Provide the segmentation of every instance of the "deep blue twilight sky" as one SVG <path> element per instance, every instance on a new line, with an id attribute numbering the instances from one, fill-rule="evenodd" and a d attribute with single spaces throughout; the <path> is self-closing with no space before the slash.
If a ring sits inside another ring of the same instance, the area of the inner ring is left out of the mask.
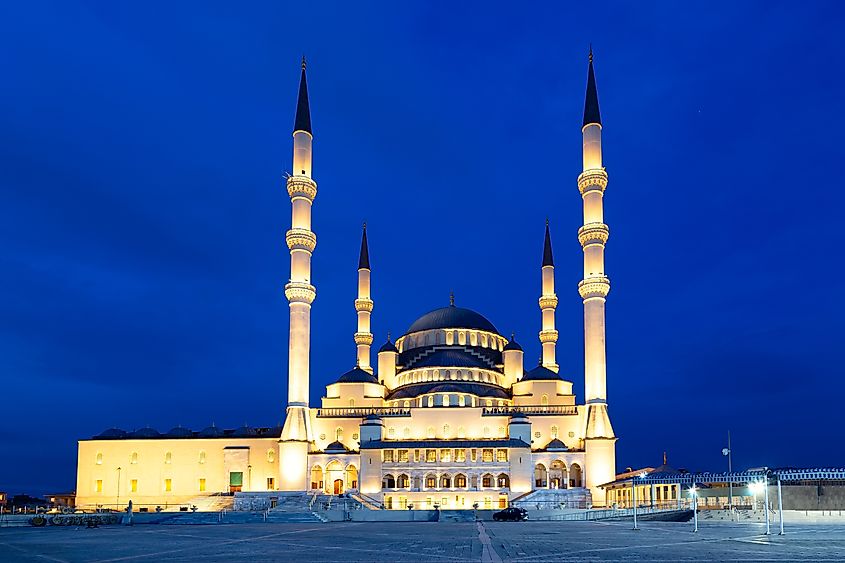
<path id="1" fill-rule="evenodd" d="M 582 214 L 576 179 L 581 167 L 581 118 L 589 42 L 594 46 L 607 168 L 606 219 L 611 229 L 606 265 L 613 284 L 607 307 L 609 406 L 618 441 L 618 467 L 658 464 L 665 449 L 673 466 L 723 470 L 725 433 L 732 430 L 735 466 L 845 465 L 841 434 L 843 396 L 843 151 L 845 80 L 844 8 L 838 3 L 559 3 L 518 7 L 511 3 L 203 3 L 6 3 L 0 9 L 3 86 L 0 90 L 0 363 L 2 387 L 0 490 L 37 492 L 74 489 L 76 441 L 111 427 L 275 425 L 282 420 L 286 391 L 288 313 L 282 290 L 290 268 L 283 235 L 290 222 L 290 206 L 281 175 L 291 167 L 291 133 L 301 54 L 308 55 L 317 183 L 313 225 L 319 241 L 312 267 L 319 296 L 313 309 L 312 404 L 317 404 L 326 384 L 354 365 L 356 267 L 361 221 L 368 221 L 374 292 L 376 347 L 430 309 L 446 305 L 452 288 L 458 304 L 484 313 L 505 335 L 515 331 L 531 367 L 538 355 L 540 265 L 544 219 L 551 219 L 558 283 L 559 364 L 583 401 L 582 305 L 576 290 L 583 259 L 576 237 Z"/>

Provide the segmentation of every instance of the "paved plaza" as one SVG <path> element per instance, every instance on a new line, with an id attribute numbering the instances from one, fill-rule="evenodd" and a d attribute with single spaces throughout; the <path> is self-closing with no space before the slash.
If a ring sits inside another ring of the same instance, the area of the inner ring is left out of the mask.
<path id="1" fill-rule="evenodd" d="M 632 531 L 630 522 L 445 523 L 384 523 L 180 525 L 113 526 L 94 529 L 54 527 L 0 529 L 0 561 L 104 562 L 199 561 L 206 563 L 241 561 L 351 562 L 476 561 L 502 562 L 515 561 L 533 562 L 603 560 L 647 561 L 845 561 L 845 526 L 789 526 L 786 536 L 764 536 L 762 524 L 711 524 L 693 534 L 691 523 L 641 522 L 641 531 Z"/>

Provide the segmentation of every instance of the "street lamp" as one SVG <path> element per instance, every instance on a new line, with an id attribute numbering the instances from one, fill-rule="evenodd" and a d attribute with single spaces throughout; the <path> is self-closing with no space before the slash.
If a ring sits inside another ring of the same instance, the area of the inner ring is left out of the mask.
<path id="1" fill-rule="evenodd" d="M 694 482 L 690 488 L 690 494 L 692 498 L 693 505 L 694 519 L 694 532 L 698 532 L 698 527 L 697 504 L 697 490 Z"/>
<path id="2" fill-rule="evenodd" d="M 732 472 L 732 457 L 731 442 L 730 431 L 728 431 L 728 436 L 727 447 L 722 449 L 722 455 L 728 458 L 729 487 L 729 507 L 732 511 L 733 506 L 732 501 L 732 478 L 730 475 Z"/>
<path id="3" fill-rule="evenodd" d="M 116 469 L 118 473 L 117 484 L 116 506 L 116 509 L 120 510 L 119 509 L 120 504 L 119 502 L 120 490 L 120 486 L 121 468 L 119 465 Z"/>

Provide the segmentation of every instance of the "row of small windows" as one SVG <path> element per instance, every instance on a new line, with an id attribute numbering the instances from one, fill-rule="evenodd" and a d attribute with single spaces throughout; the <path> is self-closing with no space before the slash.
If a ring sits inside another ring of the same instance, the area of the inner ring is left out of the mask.
<path id="1" fill-rule="evenodd" d="M 388 402 L 385 406 L 396 408 L 427 407 L 463 407 L 467 406 L 474 407 L 482 406 L 491 407 L 498 406 L 503 407 L 507 404 L 505 400 L 483 399 L 478 398 L 468 395 L 446 394 L 431 394 L 429 395 L 423 395 L 412 400 L 396 401 Z"/>
<path id="2" fill-rule="evenodd" d="M 273 449 L 266 452 L 266 458 L 269 463 L 275 463 L 276 452 Z M 130 464 L 138 464 L 139 460 L 139 456 L 138 452 L 132 452 L 130 455 Z M 172 464 L 173 460 L 173 456 L 172 452 L 166 452 L 164 455 L 164 464 Z M 200 451 L 198 455 L 198 463 L 202 464 L 206 463 L 207 455 L 205 451 Z M 97 452 L 95 459 L 95 465 L 103 465 L 103 453 Z"/>
<path id="3" fill-rule="evenodd" d="M 398 379 L 399 385 L 414 383 L 437 381 L 467 381 L 484 382 L 499 385 L 501 385 L 501 377 L 497 374 L 485 371 L 478 370 L 444 369 L 433 369 L 435 370 L 415 371 L 411 371 L 401 374 Z"/>
<path id="4" fill-rule="evenodd" d="M 411 450 L 403 449 L 382 451 L 383 462 L 390 463 L 409 463 L 412 456 L 415 463 L 423 461 L 427 463 L 449 463 L 453 462 L 458 463 L 466 462 L 468 458 L 473 462 L 478 462 L 479 450 L 474 448 L 470 449 L 455 449 L 447 448 L 433 449 L 419 449 Z M 491 463 L 494 459 L 498 462 L 503 463 L 508 461 L 508 449 L 500 449 L 486 448 L 480 450 L 482 462 Z"/>
<path id="5" fill-rule="evenodd" d="M 428 331 L 403 337 L 397 341 L 397 347 L 400 352 L 417 347 L 437 345 L 462 345 L 479 346 L 500 351 L 504 348 L 506 341 L 502 338 L 485 332 L 464 330 L 440 330 L 436 331 Z"/>
<path id="6" fill-rule="evenodd" d="M 439 475 L 427 474 L 423 481 L 425 489 L 465 489 L 469 487 L 476 489 L 479 485 L 479 476 L 473 476 L 469 478 L 464 474 L 460 473 L 453 477 L 448 474 Z M 383 478 L 382 489 L 409 489 L 411 485 L 411 480 L 409 476 L 403 473 L 395 477 L 391 474 L 386 474 Z M 481 488 L 508 488 L 510 484 L 508 474 L 502 473 L 497 476 L 488 473 L 481 476 L 480 481 Z"/>

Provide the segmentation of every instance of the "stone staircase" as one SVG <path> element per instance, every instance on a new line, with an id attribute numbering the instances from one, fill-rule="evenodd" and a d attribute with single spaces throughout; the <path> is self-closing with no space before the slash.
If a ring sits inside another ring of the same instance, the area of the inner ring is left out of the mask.
<path id="1" fill-rule="evenodd" d="M 442 522 L 474 522 L 476 518 L 474 510 L 440 510 L 439 521 Z"/>
<path id="2" fill-rule="evenodd" d="M 549 509 L 570 508 L 583 509 L 592 507 L 592 499 L 589 489 L 583 488 L 569 488 L 567 489 L 539 489 L 520 497 L 510 503 L 513 506 L 526 509 Z"/>

